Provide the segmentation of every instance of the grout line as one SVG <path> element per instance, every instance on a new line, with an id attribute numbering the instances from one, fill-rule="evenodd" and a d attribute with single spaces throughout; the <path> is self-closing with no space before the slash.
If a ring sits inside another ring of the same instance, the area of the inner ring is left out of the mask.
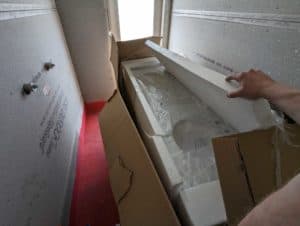
<path id="1" fill-rule="evenodd" d="M 272 27 L 281 28 L 285 28 L 297 30 L 300 30 L 300 15 L 286 14 L 279 14 L 257 13 L 243 13 L 235 12 L 213 11 L 208 11 L 186 10 L 173 10 L 173 16 L 180 17 L 186 17 L 191 18 L 211 20 L 216 21 L 220 21 L 234 23 L 247 24 L 252 25 Z"/>
<path id="2" fill-rule="evenodd" d="M 10 20 L 20 18 L 35 16 L 47 14 L 54 12 L 56 12 L 56 9 L 44 9 L 42 10 L 31 10 L 17 11 L 1 12 L 0 10 L 0 21 Z"/>

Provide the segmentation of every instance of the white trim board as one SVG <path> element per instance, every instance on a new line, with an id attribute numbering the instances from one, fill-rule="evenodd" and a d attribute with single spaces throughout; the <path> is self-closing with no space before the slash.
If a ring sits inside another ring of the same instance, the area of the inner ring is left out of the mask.
<path id="1" fill-rule="evenodd" d="M 269 27 L 284 28 L 296 30 L 300 30 L 300 15 L 290 14 L 292 15 L 286 14 L 281 14 L 259 13 L 233 12 L 215 11 L 210 11 L 188 10 L 173 10 L 173 16 L 179 17 L 183 17 L 208 20 L 235 23 L 262 26 Z"/>
<path id="2" fill-rule="evenodd" d="M 204 102 L 227 123 L 240 132 L 245 132 L 268 127 L 275 125 L 270 106 L 266 100 L 262 99 L 256 101 L 252 101 L 239 98 L 235 99 L 231 99 L 227 98 L 226 94 L 235 90 L 238 88 L 238 84 L 228 83 L 225 80 L 225 75 L 219 73 L 202 66 L 198 63 L 195 63 L 179 55 L 161 47 L 150 41 L 146 41 L 146 45 L 151 48 L 154 54 L 172 75 L 173 75 L 184 85 L 200 99 Z"/>

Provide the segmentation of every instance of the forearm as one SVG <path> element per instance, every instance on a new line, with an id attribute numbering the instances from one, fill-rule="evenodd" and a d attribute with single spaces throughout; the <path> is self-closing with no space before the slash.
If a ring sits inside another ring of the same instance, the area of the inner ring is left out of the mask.
<path id="1" fill-rule="evenodd" d="M 299 124 L 300 124 L 300 91 L 291 88 L 277 83 L 275 83 L 271 86 L 266 88 L 263 92 L 263 96 L 267 99 L 272 103 L 277 106 L 280 110 L 284 112 L 292 118 Z"/>
<path id="2" fill-rule="evenodd" d="M 297 176 L 288 184 L 280 190 L 270 196 L 253 210 L 249 214 L 238 226 L 255 226 L 259 225 L 270 226 L 298 226 L 300 221 L 300 176 Z"/>

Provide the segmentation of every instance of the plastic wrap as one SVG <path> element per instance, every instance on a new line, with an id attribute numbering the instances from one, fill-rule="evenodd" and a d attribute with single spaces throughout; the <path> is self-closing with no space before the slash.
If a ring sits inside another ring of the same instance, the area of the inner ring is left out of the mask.
<path id="1" fill-rule="evenodd" d="M 143 93 L 147 100 L 156 118 L 165 134 L 154 134 L 157 136 L 162 136 L 180 174 L 183 178 L 184 183 L 182 188 L 188 188 L 196 186 L 203 183 L 213 181 L 218 179 L 217 171 L 213 149 L 211 143 L 212 138 L 236 132 L 227 124 L 205 104 L 198 99 L 174 77 L 166 72 L 163 67 L 158 67 L 148 71 L 144 69 L 135 70 L 135 75 Z"/>

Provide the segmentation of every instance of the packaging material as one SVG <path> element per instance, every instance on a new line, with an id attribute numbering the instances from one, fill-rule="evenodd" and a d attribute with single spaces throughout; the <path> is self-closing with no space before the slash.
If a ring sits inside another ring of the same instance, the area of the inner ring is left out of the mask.
<path id="1" fill-rule="evenodd" d="M 199 100 L 171 74 L 169 74 L 156 58 L 146 58 L 144 59 L 134 60 L 122 62 L 122 69 L 124 72 L 124 79 L 130 105 L 133 110 L 139 130 L 160 177 L 181 219 L 184 225 L 215 225 L 226 221 L 226 216 L 222 196 L 221 189 L 219 185 L 216 164 L 211 143 L 211 139 L 222 134 L 231 134 L 236 132 L 227 124 L 203 102 Z M 212 195 L 208 191 L 206 183 L 213 185 L 214 191 L 219 195 Z M 202 216 L 208 212 L 215 212 L 205 217 Z M 196 199 L 190 198 L 198 196 L 203 198 Z M 211 203 L 205 203 L 210 199 Z M 196 200 L 203 201 L 198 203 Z"/>
<path id="2" fill-rule="evenodd" d="M 100 114 L 99 121 L 105 147 L 109 169 L 111 185 L 115 199 L 118 205 L 121 226 L 151 226 L 155 225 L 162 226 L 179 226 L 180 223 L 158 176 L 142 140 L 139 134 L 124 102 L 123 98 L 117 89 L 114 94 L 110 99 Z M 118 75 L 119 63 L 124 57 L 135 58 L 143 58 L 152 54 L 144 45 L 145 39 L 126 42 L 116 42 L 112 38 L 111 49 L 111 60 L 116 74 L 116 78 L 120 81 L 121 79 Z M 152 40 L 160 40 L 160 38 L 153 37 Z"/>
<path id="3" fill-rule="evenodd" d="M 183 219 L 187 219 L 189 225 L 196 225 L 194 226 L 203 225 L 211 225 L 212 221 L 217 225 L 224 223 L 227 219 L 226 214 L 224 210 L 225 209 L 222 196 L 221 189 L 220 185 L 218 181 L 215 181 L 207 183 L 183 191 L 180 193 L 178 205 L 179 212 Z M 195 224 L 196 221 L 199 224 Z"/>
<path id="4" fill-rule="evenodd" d="M 217 136 L 236 133 L 236 132 L 208 107 L 205 103 L 200 101 L 172 75 L 165 71 L 165 68 L 158 62 L 156 58 L 146 58 L 141 60 L 127 61 L 122 63 L 123 67 L 126 72 L 124 76 L 126 90 L 136 117 L 138 126 L 145 142 L 152 148 L 148 148 L 153 159 L 157 159 L 156 155 L 161 155 L 159 160 L 154 162 L 158 168 L 166 168 L 166 173 L 158 172 L 166 176 L 161 176 L 170 195 L 173 196 L 172 192 L 176 192 L 172 185 L 178 188 L 178 182 L 182 180 L 184 189 L 203 183 L 212 181 L 218 178 L 216 170 L 212 147 L 210 144 L 212 138 Z M 183 179 L 179 180 L 173 175 L 176 171 Z M 167 154 L 171 157 L 167 158 L 161 152 L 166 149 Z M 176 168 L 171 167 L 175 162 Z M 160 166 L 160 163 L 169 167 Z M 155 148 L 155 152 L 150 150 Z"/>
<path id="5" fill-rule="evenodd" d="M 262 99 L 255 101 L 251 101 L 239 98 L 233 99 L 229 99 L 226 97 L 226 93 L 235 91 L 238 87 L 238 85 L 234 83 L 229 83 L 225 81 L 225 76 L 191 61 L 175 53 L 161 47 L 151 41 L 147 41 L 147 45 L 153 50 L 153 53 L 172 75 L 173 75 L 202 101 L 206 103 L 209 107 L 233 127 L 240 132 L 244 132 L 251 131 L 255 129 L 267 128 L 275 124 L 271 112 L 271 108 L 266 100 Z"/>
<path id="6" fill-rule="evenodd" d="M 219 176 L 228 218 L 230 225 L 236 225 L 254 206 L 258 204 L 266 197 L 283 185 L 300 172 L 300 127 L 296 125 L 286 125 L 284 129 L 275 127 L 267 130 L 262 130 L 244 133 L 233 136 L 217 138 L 213 140 L 214 149 L 218 168 Z"/>
<path id="7" fill-rule="evenodd" d="M 155 225 L 168 226 L 175 226 L 180 224 L 166 193 L 162 185 L 144 145 L 123 101 L 121 95 L 117 92 L 106 105 L 100 115 L 99 119 L 105 147 L 110 171 L 110 178 L 114 196 L 118 204 L 121 226 L 151 226 Z"/>
<path id="8" fill-rule="evenodd" d="M 146 38 L 130 41 L 116 41 L 113 35 L 111 37 L 111 53 L 110 60 L 112 63 L 117 81 L 119 80 L 119 76 L 122 72 L 123 71 L 119 70 L 119 65 L 121 61 L 129 60 L 140 59 L 148 57 L 152 57 L 153 55 L 151 51 L 145 44 L 146 40 L 150 40 L 155 43 L 159 44 L 162 38 L 160 37 L 152 37 Z"/>

